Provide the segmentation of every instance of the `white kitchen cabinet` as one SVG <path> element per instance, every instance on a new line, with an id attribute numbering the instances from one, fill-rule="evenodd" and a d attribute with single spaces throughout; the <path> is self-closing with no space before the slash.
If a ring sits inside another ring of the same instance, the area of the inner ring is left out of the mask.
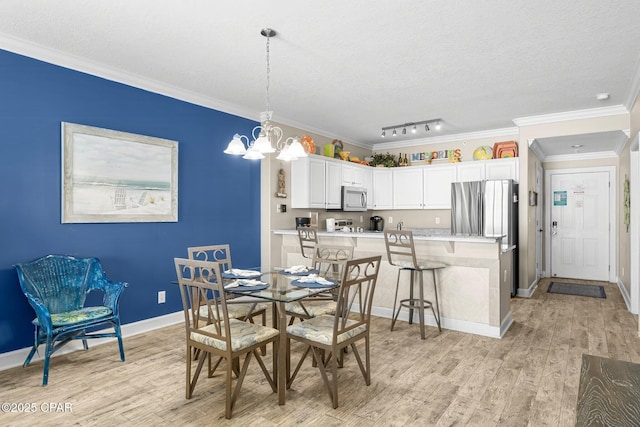
<path id="1" fill-rule="evenodd" d="M 326 209 L 341 209 L 341 192 L 343 183 L 342 174 L 342 164 L 326 161 Z"/>
<path id="2" fill-rule="evenodd" d="M 458 163 L 456 164 L 457 172 L 457 182 L 480 181 L 485 179 L 485 161 L 472 161 L 468 162 Z"/>
<path id="3" fill-rule="evenodd" d="M 424 167 L 423 172 L 423 198 L 424 202 L 423 209 L 451 209 L 451 183 L 455 182 L 457 172 L 454 164 L 448 165 L 432 165 Z"/>
<path id="4" fill-rule="evenodd" d="M 342 165 L 342 185 L 351 186 L 364 187 L 364 173 L 365 175 L 364 167 L 360 166 L 356 166 L 346 163 Z"/>
<path id="5" fill-rule="evenodd" d="M 375 210 L 385 210 L 393 208 L 393 200 L 392 196 L 393 188 L 392 184 L 393 180 L 392 170 L 389 168 L 373 168 L 372 172 L 373 182 L 373 192 L 372 197 L 369 198 L 372 203 L 368 204 L 369 208 Z"/>
<path id="6" fill-rule="evenodd" d="M 423 209 L 423 167 L 411 167 L 409 168 L 395 168 L 392 170 L 393 176 L 393 209 Z"/>
<path id="7" fill-rule="evenodd" d="M 314 158 L 310 156 L 305 158 L 301 158 L 291 162 L 291 208 L 320 208 L 324 209 L 326 206 L 326 162 L 322 159 Z"/>
<path id="8" fill-rule="evenodd" d="M 511 158 L 494 159 L 485 161 L 485 174 L 487 180 L 506 179 L 512 179 L 516 182 L 519 182 L 519 157 Z"/>

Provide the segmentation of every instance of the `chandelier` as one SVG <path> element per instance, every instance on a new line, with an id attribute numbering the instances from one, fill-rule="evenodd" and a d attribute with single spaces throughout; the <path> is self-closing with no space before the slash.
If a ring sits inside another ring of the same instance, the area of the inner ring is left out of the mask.
<path id="1" fill-rule="evenodd" d="M 265 28 L 261 30 L 260 34 L 266 38 L 266 110 L 260 114 L 261 124 L 252 130 L 252 134 L 253 140 L 250 142 L 247 136 L 236 133 L 233 138 L 223 153 L 234 155 L 242 155 L 244 159 L 248 159 L 252 160 L 265 158 L 265 154 L 273 153 L 279 150 L 279 155 L 275 158 L 286 161 L 293 160 L 302 157 L 307 157 L 305 150 L 297 137 L 291 137 L 282 142 L 283 133 L 282 129 L 276 126 L 271 123 L 272 115 L 270 108 L 270 99 L 269 95 L 270 79 L 270 39 L 276 35 L 276 31 L 270 28 Z"/>

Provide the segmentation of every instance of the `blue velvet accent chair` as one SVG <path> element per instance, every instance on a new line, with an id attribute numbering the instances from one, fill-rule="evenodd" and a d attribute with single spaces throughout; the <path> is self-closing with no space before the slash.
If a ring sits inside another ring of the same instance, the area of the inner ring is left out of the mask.
<path id="1" fill-rule="evenodd" d="M 123 282 L 115 282 L 108 280 L 98 258 L 84 258 L 62 255 L 48 255 L 26 263 L 16 264 L 16 268 L 21 288 L 37 316 L 32 322 L 35 327 L 35 338 L 33 346 L 23 365 L 28 366 L 32 358 L 41 344 L 46 344 L 44 363 L 43 386 L 47 385 L 50 357 L 58 349 L 72 340 L 82 340 L 84 349 L 88 350 L 87 339 L 97 338 L 114 337 L 118 340 L 121 361 L 125 361 L 120 325 L 118 305 L 121 295 L 127 284 Z M 103 305 L 84 307 L 86 296 L 93 291 L 103 292 Z M 113 326 L 114 332 L 99 332 L 87 333 L 86 329 L 106 325 Z"/>

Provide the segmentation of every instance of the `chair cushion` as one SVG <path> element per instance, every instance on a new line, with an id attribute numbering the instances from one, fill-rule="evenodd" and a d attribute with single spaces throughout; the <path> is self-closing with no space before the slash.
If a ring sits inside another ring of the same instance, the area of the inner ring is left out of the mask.
<path id="1" fill-rule="evenodd" d="M 428 261 L 424 260 L 418 260 L 418 269 L 423 270 L 443 268 L 447 266 L 441 263 Z M 394 265 L 402 268 L 409 269 L 416 269 L 416 268 L 411 261 L 397 260 L 399 261 L 394 261 Z"/>
<path id="2" fill-rule="evenodd" d="M 279 331 L 272 328 L 234 319 L 229 319 L 232 352 L 236 352 L 241 350 L 266 341 L 278 335 Z M 226 352 L 227 346 L 225 341 L 200 334 L 194 331 L 190 333 L 190 338 L 195 341 Z M 215 334 L 216 330 L 215 324 L 211 324 L 198 329 Z"/>
<path id="3" fill-rule="evenodd" d="M 308 317 L 306 316 L 314 317 L 327 314 L 334 314 L 336 310 L 336 301 L 314 301 L 306 300 L 286 304 L 286 309 L 287 313 L 303 316 Z M 304 309 L 303 309 L 302 305 L 304 305 Z M 305 312 L 305 308 L 307 312 Z"/>
<path id="4" fill-rule="evenodd" d="M 227 310 L 229 318 L 239 319 L 240 318 L 246 318 L 250 311 L 252 315 L 262 310 L 265 310 L 266 308 L 265 304 L 256 304 L 255 308 L 251 309 L 254 303 L 241 303 L 235 304 L 227 303 Z M 207 305 L 202 305 L 199 310 L 200 317 L 208 317 L 208 309 Z M 217 319 L 217 314 L 215 310 L 212 310 L 214 319 Z"/>
<path id="5" fill-rule="evenodd" d="M 321 315 L 305 321 L 291 325 L 287 327 L 287 334 L 300 337 L 322 344 L 327 345 L 332 345 L 335 316 L 325 315 Z M 339 335 L 337 342 L 340 343 L 346 340 L 366 331 L 366 325 L 361 325 L 353 329 Z M 347 320 L 347 325 L 351 325 L 356 322 L 351 320 Z"/>
<path id="6" fill-rule="evenodd" d="M 110 308 L 102 306 L 96 306 L 92 307 L 86 307 L 78 310 L 74 310 L 55 314 L 51 314 L 52 325 L 55 327 L 63 326 L 95 320 L 112 315 L 112 311 Z M 38 323 L 37 318 L 32 322 L 37 325 Z"/>

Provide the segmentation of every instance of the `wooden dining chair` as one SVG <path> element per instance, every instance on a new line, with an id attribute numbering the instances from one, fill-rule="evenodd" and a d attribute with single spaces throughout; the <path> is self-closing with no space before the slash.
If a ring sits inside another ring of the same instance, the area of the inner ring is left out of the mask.
<path id="1" fill-rule="evenodd" d="M 311 268 L 319 271 L 318 275 L 336 278 L 340 282 L 345 263 L 353 257 L 354 246 L 321 244 L 316 244 L 314 248 Z M 297 319 L 303 320 L 324 314 L 333 314 L 336 309 L 336 304 L 338 292 L 336 287 L 331 291 L 315 295 L 301 300 L 286 304 L 287 313 L 290 317 L 290 325 Z"/>
<path id="2" fill-rule="evenodd" d="M 186 339 L 186 399 L 191 398 L 205 361 L 208 361 L 208 377 L 211 378 L 220 364 L 224 359 L 226 368 L 225 381 L 225 418 L 230 419 L 252 356 L 256 358 L 273 392 L 278 391 L 273 377 L 268 371 L 257 349 L 279 339 L 279 330 L 232 318 L 228 314 L 228 307 L 223 288 L 220 265 L 214 262 L 175 258 L 174 260 L 184 312 Z M 195 349 L 210 357 L 199 357 L 195 372 L 191 372 L 193 360 L 191 356 Z M 234 369 L 235 361 L 240 362 L 244 356 L 244 361 L 238 371 Z M 202 314 L 202 307 L 206 307 L 206 314 Z M 212 364 L 212 357 L 217 357 L 217 361 Z M 238 375 L 233 388 L 234 375 Z"/>
<path id="3" fill-rule="evenodd" d="M 339 290 L 335 315 L 321 315 L 287 327 L 287 339 L 304 343 L 306 347 L 293 372 L 287 380 L 287 388 L 290 388 L 308 354 L 311 353 L 316 365 L 327 388 L 334 408 L 338 408 L 338 378 L 337 369 L 340 361 L 344 356 L 342 350 L 350 346 L 367 386 L 371 384 L 370 341 L 370 313 L 381 260 L 381 256 L 349 260 L 345 263 L 342 280 Z M 363 341 L 364 362 L 355 343 Z"/>

